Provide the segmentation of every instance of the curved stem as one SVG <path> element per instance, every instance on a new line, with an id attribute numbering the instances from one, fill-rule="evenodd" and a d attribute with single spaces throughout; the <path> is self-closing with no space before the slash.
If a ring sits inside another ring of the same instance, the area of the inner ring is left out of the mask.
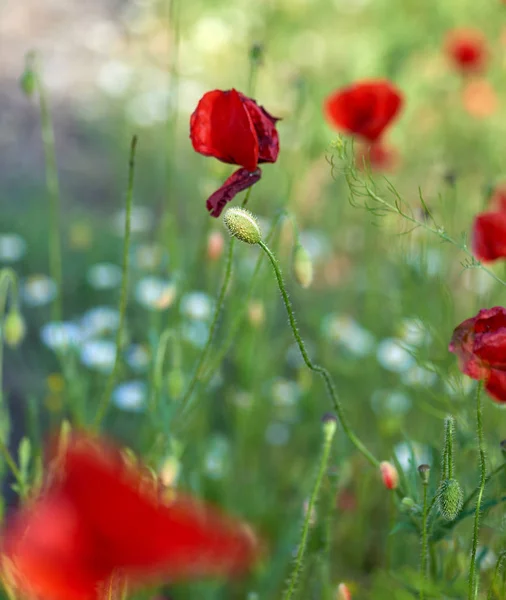
<path id="1" fill-rule="evenodd" d="M 165 329 L 161 335 L 159 341 L 155 357 L 153 371 L 153 391 L 151 404 L 154 411 L 156 411 L 158 400 L 162 386 L 163 368 L 164 363 L 169 343 L 172 339 L 173 343 L 173 364 L 179 369 L 181 360 L 179 346 L 177 343 L 177 335 L 175 330 L 171 329 Z"/>
<path id="2" fill-rule="evenodd" d="M 273 268 L 281 295 L 287 312 L 291 329 L 304 361 L 307 367 L 311 370 L 319 374 L 324 380 L 329 397 L 343 429 L 345 433 L 354 446 L 360 451 L 373 467 L 379 468 L 380 463 L 364 445 L 352 430 L 346 418 L 336 390 L 335 385 L 328 371 L 323 367 L 312 362 L 308 354 L 303 340 L 298 329 L 293 310 L 283 279 L 280 267 L 274 255 L 263 241 L 259 241 L 259 245 L 267 255 Z"/>
<path id="3" fill-rule="evenodd" d="M 476 558 L 479 534 L 480 513 L 482 500 L 486 483 L 486 460 L 484 446 L 483 426 L 482 419 L 483 414 L 482 403 L 482 383 L 481 380 L 478 384 L 476 399 L 476 412 L 480 471 L 480 482 L 476 502 L 474 523 L 472 545 L 469 578 L 468 599 L 473 600 L 477 597 L 478 589 L 476 578 Z"/>
<path id="4" fill-rule="evenodd" d="M 425 594 L 425 586 L 427 579 L 428 549 L 427 520 L 429 511 L 428 508 L 428 482 L 423 482 L 423 501 L 422 524 L 422 534 L 421 557 L 421 567 L 420 565 L 421 575 L 420 600 L 424 600 Z"/>
<path id="5" fill-rule="evenodd" d="M 60 195 L 55 146 L 54 130 L 46 92 L 42 79 L 38 62 L 34 57 L 34 68 L 35 80 L 39 98 L 39 105 L 41 125 L 41 132 L 44 150 L 46 183 L 49 199 L 49 263 L 50 273 L 57 286 L 57 292 L 52 307 L 52 319 L 59 322 L 62 318 L 62 285 L 63 281 L 62 268 L 61 234 L 60 229 Z"/>
<path id="6" fill-rule="evenodd" d="M 304 558 L 312 515 L 314 508 L 316 504 L 324 475 L 326 471 L 333 439 L 336 428 L 334 423 L 329 423 L 324 425 L 324 433 L 325 437 L 321 456 L 319 468 L 312 492 L 307 507 L 296 558 L 293 570 L 289 580 L 288 588 L 283 596 L 283 600 L 290 600 L 295 592 L 301 572 L 303 568 Z"/>
<path id="7" fill-rule="evenodd" d="M 506 558 L 506 551 L 503 551 L 499 556 L 497 560 L 492 581 L 489 590 L 487 597 L 487 600 L 492 600 L 495 586 L 497 578 L 500 572 L 504 562 Z"/>
<path id="8" fill-rule="evenodd" d="M 203 366 L 208 355 L 223 306 L 225 298 L 231 278 L 232 272 L 233 256 L 235 244 L 235 238 L 231 237 L 228 250 L 224 276 L 219 293 L 217 302 L 206 343 L 201 353 L 196 366 L 194 372 L 187 389 L 181 401 L 181 409 L 185 409 L 190 400 L 195 387 L 201 376 Z"/>
<path id="9" fill-rule="evenodd" d="M 96 413 L 93 428 L 98 430 L 107 410 L 119 368 L 122 342 L 126 319 L 126 312 L 128 296 L 129 263 L 131 228 L 131 216 L 133 200 L 133 194 L 135 167 L 135 158 L 137 143 L 137 136 L 133 135 L 131 142 L 129 161 L 129 171 L 125 215 L 125 229 L 123 250 L 122 271 L 122 282 L 120 294 L 119 313 L 119 322 L 116 337 L 116 350 L 114 364 L 106 384 L 105 390 Z"/>

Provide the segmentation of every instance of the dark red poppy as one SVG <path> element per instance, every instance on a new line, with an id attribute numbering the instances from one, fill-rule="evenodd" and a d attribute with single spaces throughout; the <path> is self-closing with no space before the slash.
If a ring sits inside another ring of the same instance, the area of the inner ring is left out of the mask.
<path id="1" fill-rule="evenodd" d="M 329 123 L 338 130 L 358 136 L 367 141 L 373 143 L 377 141 L 397 116 L 403 105 L 403 98 L 401 93 L 389 80 L 364 80 L 356 83 L 348 87 L 338 90 L 327 97 L 324 103 L 324 113 Z"/>
<path id="2" fill-rule="evenodd" d="M 474 255 L 482 262 L 490 262 L 502 258 L 506 258 L 506 212 L 497 212 L 486 212 L 478 214 L 474 219 L 472 235 L 472 246 Z"/>
<path id="3" fill-rule="evenodd" d="M 17 586 L 26 594 L 46 600 L 98 600 L 111 583 L 119 578 L 128 582 L 129 587 L 160 578 L 173 580 L 198 576 L 236 575 L 247 569 L 258 555 L 258 545 L 252 533 L 241 523 L 223 515 L 216 509 L 198 503 L 190 497 L 178 494 L 167 501 L 147 470 L 126 463 L 119 450 L 103 442 L 78 435 L 70 441 L 63 455 L 58 456 L 56 464 L 47 476 L 43 491 L 33 502 L 18 512 L 8 524 L 3 537 L 3 557 Z"/>
<path id="4" fill-rule="evenodd" d="M 358 168 L 362 170 L 368 165 L 374 171 L 381 171 L 386 172 L 395 170 L 399 163 L 399 156 L 397 151 L 391 146 L 380 141 L 369 145 L 357 145 L 356 150 L 355 161 Z"/>
<path id="5" fill-rule="evenodd" d="M 484 381 L 486 390 L 494 400 L 501 403 L 506 401 L 506 309 L 500 306 L 489 309 L 482 309 L 475 317 L 465 320 L 454 331 L 449 347 L 449 351 L 457 355 L 460 370 L 471 378 Z"/>
<path id="6" fill-rule="evenodd" d="M 488 62 L 489 54 L 486 40 L 481 31 L 470 28 L 463 28 L 450 31 L 447 35 L 445 43 L 445 49 L 448 56 L 455 69 L 459 71 L 463 74 L 477 73 L 481 73 L 486 69 Z"/>
<path id="7" fill-rule="evenodd" d="M 254 184 L 261 176 L 261 171 L 257 166 L 262 163 L 272 163 L 276 161 L 279 153 L 279 141 L 276 125 L 278 119 L 272 116 L 252 99 L 235 90 L 235 88 L 227 91 L 216 90 L 208 92 L 202 97 L 190 119 L 190 136 L 194 150 L 206 156 L 212 156 L 223 162 L 237 165 L 242 167 L 227 180 L 207 201 L 207 207 L 213 217 L 217 217 L 221 214 L 223 207 L 238 193 Z"/>

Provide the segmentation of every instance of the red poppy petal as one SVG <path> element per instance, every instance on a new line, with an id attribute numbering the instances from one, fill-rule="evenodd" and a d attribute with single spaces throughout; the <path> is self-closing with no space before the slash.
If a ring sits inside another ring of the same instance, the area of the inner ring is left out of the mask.
<path id="1" fill-rule="evenodd" d="M 246 169 L 242 168 L 236 171 L 225 181 L 223 185 L 207 199 L 206 206 L 212 217 L 219 217 L 226 204 L 230 201 L 240 192 L 254 185 L 261 177 L 261 170 L 257 168 L 254 172 L 250 172 Z"/>
<path id="2" fill-rule="evenodd" d="M 190 136 L 194 149 L 201 154 L 214 157 L 224 162 L 239 165 L 250 171 L 254 171 L 258 166 L 259 150 L 258 141 L 252 121 L 237 91 L 233 89 L 228 91 L 215 90 L 205 94 L 200 101 L 190 120 Z"/>
<path id="3" fill-rule="evenodd" d="M 489 377 L 485 385 L 486 390 L 492 398 L 496 401 L 500 403 L 506 402 L 506 371 L 495 369 L 491 369 Z"/>
<path id="4" fill-rule="evenodd" d="M 485 262 L 494 260 L 506 257 L 506 213 L 502 212 L 492 212 L 488 213 L 481 213 L 476 217 L 473 225 L 472 242 L 473 252 L 478 259 Z"/>
<path id="5" fill-rule="evenodd" d="M 257 136 L 259 147 L 259 163 L 274 163 L 277 159 L 279 152 L 279 140 L 278 133 L 276 129 L 276 122 L 279 120 L 268 113 L 264 108 L 260 106 L 253 100 L 239 93 L 239 95 L 251 119 Z"/>
<path id="6" fill-rule="evenodd" d="M 476 335 L 474 343 L 474 353 L 483 361 L 494 366 L 506 364 L 506 328 L 501 328 L 496 330 Z"/>
<path id="7" fill-rule="evenodd" d="M 180 497 L 168 504 L 162 503 L 143 478 L 142 474 L 124 466 L 115 450 L 102 445 L 95 450 L 74 444 L 67 451 L 62 491 L 72 502 L 86 526 L 95 534 L 97 540 L 93 561 L 107 569 L 121 568 L 128 577 L 140 578 L 157 575 L 174 579 L 194 575 L 214 575 L 233 574 L 245 570 L 258 555 L 258 546 L 255 539 L 242 523 L 221 515 L 217 510 L 202 505 L 186 497 Z"/>

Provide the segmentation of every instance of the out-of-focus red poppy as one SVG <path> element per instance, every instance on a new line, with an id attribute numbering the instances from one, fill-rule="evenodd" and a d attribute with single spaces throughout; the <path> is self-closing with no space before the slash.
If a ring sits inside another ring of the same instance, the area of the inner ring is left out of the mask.
<path id="1" fill-rule="evenodd" d="M 164 500 L 159 488 L 147 471 L 126 463 L 118 449 L 106 443 L 82 435 L 71 438 L 65 451 L 52 460 L 53 468 L 48 475 L 41 495 L 11 518 L 3 535 L 2 550 L 4 563 L 18 588 L 29 596 L 49 600 L 98 600 L 114 579 L 119 578 L 134 587 L 153 579 L 179 579 L 197 576 L 228 576 L 240 574 L 258 557 L 258 543 L 249 529 L 241 523 L 223 515 L 216 509 L 204 505 L 187 496 L 177 494 L 169 501 Z"/>
<path id="2" fill-rule="evenodd" d="M 476 118 L 486 118 L 491 116 L 497 111 L 498 105 L 498 98 L 495 89 L 487 80 L 481 79 L 472 80 L 467 82 L 462 92 L 462 97 L 463 105 L 468 114 Z"/>
<path id="3" fill-rule="evenodd" d="M 486 40 L 481 31 L 470 28 L 463 28 L 450 31 L 446 36 L 445 45 L 445 49 L 448 57 L 455 69 L 463 74 L 478 73 L 484 72 L 488 64 L 489 54 Z"/>
<path id="4" fill-rule="evenodd" d="M 391 146 L 380 141 L 369 145 L 358 145 L 356 148 L 355 161 L 358 168 L 363 170 L 368 164 L 373 171 L 391 172 L 395 170 L 399 163 L 399 156 L 397 151 Z"/>
<path id="5" fill-rule="evenodd" d="M 403 97 L 401 93 L 392 83 L 387 80 L 378 79 L 360 81 L 342 89 L 338 90 L 327 97 L 324 103 L 324 114 L 330 125 L 340 131 L 355 135 L 370 143 L 376 142 L 395 119 L 403 105 Z"/>
<path id="6" fill-rule="evenodd" d="M 235 90 L 235 89 L 225 91 L 215 90 L 208 92 L 202 97 L 190 119 L 190 136 L 194 150 L 206 156 L 211 156 L 223 162 L 241 166 L 207 201 L 207 207 L 212 216 L 218 217 L 226 204 L 238 193 L 254 184 L 261 176 L 261 171 L 257 166 L 262 163 L 272 163 L 276 161 L 279 153 L 279 141 L 276 125 L 278 119 L 272 116 L 252 99 Z"/>
<path id="7" fill-rule="evenodd" d="M 472 246 L 474 255 L 482 262 L 490 262 L 502 258 L 506 258 L 506 212 L 493 211 L 495 212 L 484 212 L 477 215 L 474 220 L 472 235 Z"/>
<path id="8" fill-rule="evenodd" d="M 506 401 L 506 309 L 500 306 L 481 310 L 475 317 L 465 320 L 455 329 L 448 349 L 457 356 L 460 370 L 471 378 L 484 381 L 485 388 L 494 400 L 501 403 Z"/>
<path id="9" fill-rule="evenodd" d="M 506 212 L 506 184 L 503 183 L 495 187 L 490 197 L 489 206 L 490 211 Z"/>

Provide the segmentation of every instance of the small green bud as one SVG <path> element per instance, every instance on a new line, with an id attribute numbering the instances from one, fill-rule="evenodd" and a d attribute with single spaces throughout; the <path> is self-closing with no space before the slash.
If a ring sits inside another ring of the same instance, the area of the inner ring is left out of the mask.
<path id="1" fill-rule="evenodd" d="M 36 80 L 34 71 L 28 66 L 23 72 L 19 80 L 19 84 L 22 91 L 29 99 L 34 95 L 36 86 Z"/>
<path id="2" fill-rule="evenodd" d="M 442 482 L 437 493 L 437 498 L 439 510 L 444 519 L 450 521 L 454 520 L 462 509 L 464 496 L 460 484 L 454 479 L 447 479 Z"/>
<path id="3" fill-rule="evenodd" d="M 168 374 L 166 380 L 167 390 L 171 399 L 178 399 L 182 394 L 184 388 L 185 382 L 184 374 L 181 369 L 172 369 Z"/>
<path id="4" fill-rule="evenodd" d="M 424 485 L 427 485 L 429 480 L 430 472 L 430 466 L 427 464 L 423 464 L 418 467 L 418 471 Z"/>
<path id="5" fill-rule="evenodd" d="M 331 413 L 326 413 L 322 418 L 323 428 L 326 439 L 331 439 L 335 433 L 337 426 L 337 418 Z"/>
<path id="6" fill-rule="evenodd" d="M 297 282 L 304 288 L 308 288 L 311 284 L 313 280 L 313 265 L 308 252 L 299 242 L 294 249 L 292 263 L 294 276 Z"/>
<path id="7" fill-rule="evenodd" d="M 254 216 L 247 210 L 240 208 L 229 208 L 224 215 L 224 222 L 231 235 L 248 244 L 256 244 L 260 242 L 262 238 L 259 226 Z"/>
<path id="8" fill-rule="evenodd" d="M 17 308 L 13 308 L 6 316 L 4 322 L 3 333 L 6 344 L 11 347 L 16 347 L 21 343 L 25 336 L 26 330 L 25 322 L 21 314 Z"/>

